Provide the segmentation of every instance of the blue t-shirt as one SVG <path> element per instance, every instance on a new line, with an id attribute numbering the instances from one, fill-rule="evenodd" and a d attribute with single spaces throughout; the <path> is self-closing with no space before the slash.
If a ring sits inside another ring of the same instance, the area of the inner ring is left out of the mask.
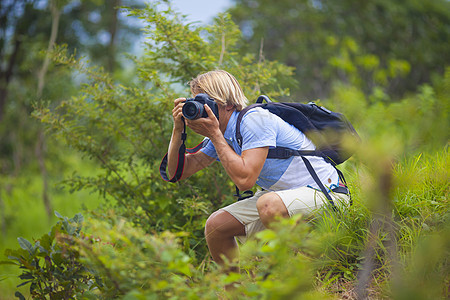
<path id="1" fill-rule="evenodd" d="M 266 147 L 273 148 L 277 146 L 300 150 L 314 150 L 315 146 L 303 133 L 292 125 L 284 121 L 279 117 L 262 108 L 255 108 L 248 111 L 243 117 L 241 123 L 241 134 L 243 139 L 242 150 L 239 146 L 236 140 L 236 122 L 239 112 L 234 111 L 228 122 L 227 127 L 224 133 L 224 137 L 227 142 L 234 150 L 239 155 L 246 150 L 262 147 Z M 262 170 L 257 179 L 256 184 L 266 190 L 272 191 L 290 189 L 296 188 L 304 186 L 318 187 L 314 180 L 307 169 L 301 157 L 295 156 L 286 159 L 266 159 Z M 323 158 L 311 156 L 307 158 L 311 163 L 318 176 L 324 185 L 331 188 L 339 184 L 338 174 L 332 165 L 326 162 Z M 201 151 L 209 156 L 218 159 L 216 151 L 212 142 L 209 142 Z"/>

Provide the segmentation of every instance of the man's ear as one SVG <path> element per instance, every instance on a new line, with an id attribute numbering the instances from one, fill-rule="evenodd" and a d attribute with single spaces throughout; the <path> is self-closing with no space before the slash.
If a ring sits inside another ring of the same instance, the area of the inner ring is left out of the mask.
<path id="1" fill-rule="evenodd" d="M 230 111 L 234 109 L 236 107 L 232 104 L 227 104 L 225 108 L 226 108 L 226 111 Z"/>

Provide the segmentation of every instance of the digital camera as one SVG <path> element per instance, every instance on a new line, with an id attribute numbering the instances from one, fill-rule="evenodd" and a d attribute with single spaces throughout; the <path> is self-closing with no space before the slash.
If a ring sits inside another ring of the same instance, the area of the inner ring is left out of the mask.
<path id="1" fill-rule="evenodd" d="M 207 118 L 208 116 L 206 111 L 204 108 L 204 104 L 207 104 L 211 109 L 215 115 L 217 119 L 219 119 L 218 106 L 216 102 L 206 94 L 201 93 L 197 95 L 196 94 L 195 98 L 190 98 L 186 99 L 185 103 L 182 109 L 182 113 L 185 118 L 190 120 L 194 120 L 200 118 Z"/>

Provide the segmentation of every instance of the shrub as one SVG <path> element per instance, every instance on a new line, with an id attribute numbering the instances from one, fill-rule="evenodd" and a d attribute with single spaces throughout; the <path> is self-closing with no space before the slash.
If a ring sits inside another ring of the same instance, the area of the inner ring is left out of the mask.
<path id="1" fill-rule="evenodd" d="M 18 241 L 20 248 L 16 250 L 6 249 L 5 254 L 9 260 L 1 262 L 16 265 L 23 269 L 22 274 L 18 277 L 23 281 L 18 287 L 29 284 L 30 286 L 30 294 L 33 298 L 46 299 L 67 299 L 77 295 L 81 295 L 99 285 L 94 274 L 79 261 L 79 252 L 73 247 L 74 243 L 72 239 L 81 237 L 81 232 L 83 217 L 81 214 L 76 214 L 73 218 L 69 219 L 56 213 L 57 216 L 60 220 L 56 225 L 52 227 L 51 231 L 32 243 L 25 238 L 19 237 Z M 15 295 L 22 299 L 26 299 L 18 290 Z"/>

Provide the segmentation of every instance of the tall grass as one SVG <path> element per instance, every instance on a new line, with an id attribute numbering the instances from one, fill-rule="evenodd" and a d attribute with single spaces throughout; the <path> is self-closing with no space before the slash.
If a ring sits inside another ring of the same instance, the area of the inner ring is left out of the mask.
<path id="1" fill-rule="evenodd" d="M 386 228 L 379 228 L 374 246 L 375 265 L 371 280 L 372 293 L 388 296 L 395 292 L 395 296 L 400 298 L 411 293 L 406 289 L 400 288 L 420 274 L 421 270 L 433 274 L 432 279 L 423 280 L 420 287 L 437 292 L 429 295 L 439 296 L 446 295 L 445 287 L 450 278 L 444 271 L 448 266 L 449 253 L 444 251 L 449 242 L 448 228 L 450 224 L 448 195 L 449 189 L 449 161 L 448 148 L 442 151 L 431 154 L 423 153 L 401 160 L 394 164 L 393 183 L 391 194 L 393 202 L 392 218 L 397 252 L 394 258 L 390 257 L 388 246 L 392 238 Z M 352 206 L 332 214 L 323 214 L 314 220 L 314 233 L 322 239 L 320 247 L 323 251 L 323 256 L 319 261 L 321 265 L 318 274 L 319 281 L 324 288 L 337 292 L 354 288 L 361 265 L 370 236 L 370 226 L 376 217 L 376 213 L 364 200 L 364 186 L 355 186 Z M 434 252 L 426 254 L 423 248 L 434 248 Z M 429 259 L 429 265 L 424 265 L 422 259 Z M 427 241 L 435 243 L 427 247 Z M 430 260 L 426 255 L 436 257 Z"/>

